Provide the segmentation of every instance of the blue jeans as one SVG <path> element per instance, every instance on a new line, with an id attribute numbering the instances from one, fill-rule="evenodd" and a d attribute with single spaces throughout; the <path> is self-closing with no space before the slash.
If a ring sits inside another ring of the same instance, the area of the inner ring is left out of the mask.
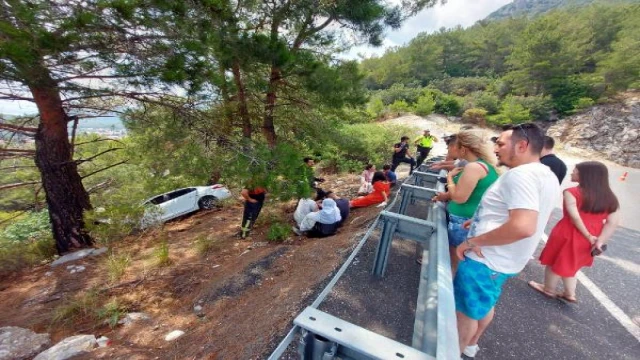
<path id="1" fill-rule="evenodd" d="M 470 219 L 452 214 L 449 214 L 448 231 L 448 236 L 449 246 L 456 247 L 466 240 L 469 230 L 463 228 L 463 223 Z"/>

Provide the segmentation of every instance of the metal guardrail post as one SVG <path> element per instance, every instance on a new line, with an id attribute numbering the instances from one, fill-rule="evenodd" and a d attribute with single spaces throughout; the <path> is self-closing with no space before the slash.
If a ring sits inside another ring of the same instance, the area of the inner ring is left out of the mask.
<path id="1" fill-rule="evenodd" d="M 381 216 L 381 220 L 383 224 L 383 230 L 380 238 L 380 242 L 378 246 L 374 260 L 373 275 L 380 277 L 383 275 L 386 268 L 390 246 L 391 246 L 392 238 L 398 224 L 398 220 L 396 219 Z"/>

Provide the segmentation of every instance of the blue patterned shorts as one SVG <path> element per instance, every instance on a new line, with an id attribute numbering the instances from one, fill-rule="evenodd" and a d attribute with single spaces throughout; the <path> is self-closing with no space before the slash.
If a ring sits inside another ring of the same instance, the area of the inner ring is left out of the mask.
<path id="1" fill-rule="evenodd" d="M 470 218 L 467 218 L 451 214 L 449 214 L 448 231 L 448 236 L 449 246 L 456 247 L 466 240 L 469 230 L 463 228 L 462 224 Z"/>
<path id="2" fill-rule="evenodd" d="M 454 279 L 454 293 L 456 310 L 475 320 L 480 320 L 484 318 L 497 303 L 502 291 L 502 287 L 506 280 L 518 274 L 507 274 L 496 272 L 492 270 L 484 264 L 466 257 L 465 260 L 459 263 L 457 272 Z"/>

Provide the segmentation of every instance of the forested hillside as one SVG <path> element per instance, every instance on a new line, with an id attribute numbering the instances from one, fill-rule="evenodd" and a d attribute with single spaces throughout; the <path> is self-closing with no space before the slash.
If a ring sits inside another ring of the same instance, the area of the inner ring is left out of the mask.
<path id="1" fill-rule="evenodd" d="M 495 21 L 481 21 L 469 28 L 444 29 L 432 34 L 422 33 L 405 46 L 390 50 L 382 57 L 363 60 L 361 67 L 365 75 L 366 86 L 374 92 L 369 108 L 372 113 L 411 111 L 424 114 L 433 111 L 454 115 L 463 115 L 476 122 L 488 121 L 496 124 L 534 120 L 546 120 L 572 113 L 595 103 L 618 91 L 640 87 L 640 5 L 603 5 L 599 4 L 568 11 L 553 11 L 533 19 L 523 18 Z"/>
<path id="2" fill-rule="evenodd" d="M 498 20 L 513 17 L 520 17 L 522 16 L 533 17 L 555 9 L 561 9 L 571 7 L 578 7 L 596 3 L 604 4 L 623 3 L 630 3 L 639 2 L 636 0 L 514 0 L 513 2 L 502 7 L 490 14 L 486 19 L 489 20 Z"/>

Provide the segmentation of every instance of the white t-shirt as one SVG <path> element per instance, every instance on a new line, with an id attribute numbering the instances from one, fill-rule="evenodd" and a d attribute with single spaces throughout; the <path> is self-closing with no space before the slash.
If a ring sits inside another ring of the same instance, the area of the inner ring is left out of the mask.
<path id="1" fill-rule="evenodd" d="M 483 263 L 493 270 L 502 273 L 513 274 L 522 271 L 533 254 L 544 231 L 545 227 L 561 193 L 557 178 L 548 167 L 540 163 L 536 162 L 515 167 L 504 174 L 486 191 L 474 215 L 468 236 L 469 238 L 483 234 L 495 229 L 508 221 L 509 215 L 509 210 L 520 209 L 534 210 L 538 212 L 538 218 L 536 231 L 534 235 L 506 245 L 481 247 L 484 258 L 480 258 L 472 252 L 468 252 L 467 256 L 472 259 Z"/>
<path id="2" fill-rule="evenodd" d="M 303 199 L 305 198 L 299 200 L 297 207 L 294 213 L 294 219 L 299 227 L 306 215 L 317 210 L 318 209 L 317 205 L 315 201 L 311 199 Z"/>

